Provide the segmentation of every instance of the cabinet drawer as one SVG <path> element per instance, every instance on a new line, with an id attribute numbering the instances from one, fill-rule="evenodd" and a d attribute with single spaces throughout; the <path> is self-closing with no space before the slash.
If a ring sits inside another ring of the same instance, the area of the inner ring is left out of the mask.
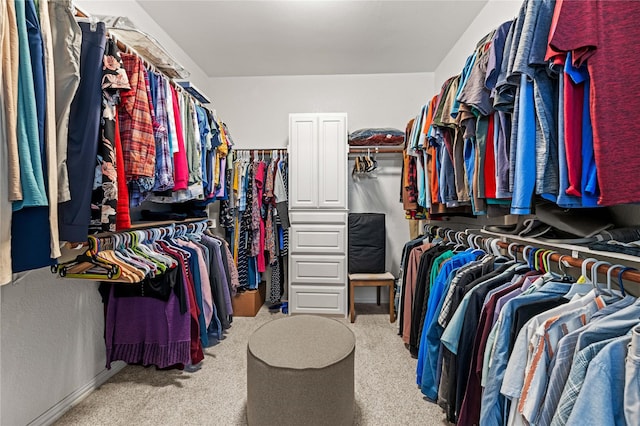
<path id="1" fill-rule="evenodd" d="M 323 224 L 347 224 L 347 212 L 330 212 L 318 210 L 315 211 L 289 211 L 289 217 L 292 224 L 310 223 Z"/>
<path id="2" fill-rule="evenodd" d="M 339 285 L 346 286 L 346 261 L 345 256 L 303 255 L 292 255 L 290 257 L 290 281 L 293 283 Z"/>
<path id="3" fill-rule="evenodd" d="M 289 295 L 289 309 L 291 313 L 331 314 L 346 314 L 346 287 L 309 286 L 297 285 L 291 285 Z"/>
<path id="4" fill-rule="evenodd" d="M 291 242 L 291 247 L 292 253 L 298 254 L 311 253 L 334 254 L 345 254 L 346 225 L 329 225 L 305 224 L 303 225 L 292 225 Z"/>

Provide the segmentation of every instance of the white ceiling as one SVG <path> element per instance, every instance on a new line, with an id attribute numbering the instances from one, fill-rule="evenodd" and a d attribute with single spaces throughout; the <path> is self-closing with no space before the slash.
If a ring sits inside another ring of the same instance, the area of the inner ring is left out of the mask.
<path id="1" fill-rule="evenodd" d="M 433 72 L 438 65 L 488 0 L 361 1 L 314 1 L 310 0 L 288 1 L 218 1 L 206 0 L 194 1 L 136 0 L 146 11 L 203 70 L 209 77 L 239 76 L 354 74 Z"/>

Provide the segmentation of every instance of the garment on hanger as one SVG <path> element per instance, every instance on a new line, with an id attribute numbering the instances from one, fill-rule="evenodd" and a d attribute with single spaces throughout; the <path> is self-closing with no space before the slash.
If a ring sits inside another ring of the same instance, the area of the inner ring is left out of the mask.
<path id="1" fill-rule="evenodd" d="M 548 271 L 545 258 L 548 252 L 529 250 L 527 265 L 470 248 L 456 253 L 452 249 L 461 250 L 465 247 L 447 246 L 435 239 L 435 245 L 421 255 L 420 262 L 431 263 L 431 272 L 424 284 L 405 281 L 416 279 L 413 272 L 405 277 L 404 292 L 413 292 L 410 343 L 411 351 L 415 330 L 420 330 L 416 376 L 423 395 L 443 408 L 449 421 L 465 424 L 577 424 L 585 419 L 582 413 L 592 413 L 593 395 L 587 387 L 606 382 L 612 393 L 620 396 L 613 400 L 606 399 L 598 413 L 590 414 L 604 423 L 624 424 L 625 398 L 625 368 L 610 369 L 602 360 L 616 358 L 621 366 L 627 352 L 620 342 L 629 343 L 631 329 L 639 324 L 638 300 L 615 291 L 604 291 L 596 283 L 597 277 L 582 279 L 588 284 L 573 284 Z M 407 248 L 415 244 L 413 256 L 420 254 L 422 240 L 407 243 Z M 428 254 L 439 246 L 446 251 L 430 260 Z M 416 299 L 427 300 L 423 306 Z M 406 318 L 400 332 L 406 329 Z"/>
<path id="2" fill-rule="evenodd" d="M 203 360 L 202 349 L 222 339 L 223 330 L 229 328 L 232 314 L 231 297 L 234 289 L 233 278 L 223 263 L 223 242 L 200 231 L 182 225 L 157 234 L 146 230 L 122 234 L 133 241 L 121 240 L 110 243 L 115 249 L 100 248 L 96 255 L 119 265 L 121 271 L 132 275 L 131 284 L 103 282 L 100 289 L 106 306 L 106 326 L 107 366 L 116 360 L 147 365 L 154 365 L 160 368 L 194 366 Z M 128 280 L 127 276 L 121 276 L 114 281 Z M 115 234 L 112 238 L 122 238 Z M 144 243 L 140 238 L 144 234 Z"/>
<path id="3" fill-rule="evenodd" d="M 130 90 L 128 76 L 122 67 L 122 63 L 117 46 L 113 40 L 109 39 L 106 44 L 103 63 L 102 90 L 102 115 L 100 127 L 100 135 L 92 200 L 92 218 L 91 227 L 96 231 L 115 232 L 117 227 L 118 181 L 115 140 L 116 134 L 116 124 L 115 120 L 116 106 L 119 101 L 119 90 Z"/>
<path id="4" fill-rule="evenodd" d="M 67 158 L 67 163 L 71 200 L 60 205 L 60 236 L 62 240 L 78 242 L 86 240 L 90 218 L 91 190 L 94 181 L 95 167 L 95 162 L 86 160 L 96 158 L 97 152 L 97 145 L 102 107 L 102 98 L 101 91 L 95 89 L 101 86 L 102 74 L 102 65 L 106 40 L 106 31 L 103 23 L 97 23 L 95 31 L 92 31 L 92 24 L 81 22 L 80 26 L 82 30 L 81 73 L 80 84 L 71 107 L 69 122 L 69 136 Z"/>
<path id="5" fill-rule="evenodd" d="M 605 66 L 601 56 L 593 56 L 589 46 L 599 43 L 606 52 L 621 50 L 628 33 L 607 41 L 594 35 L 594 41 L 586 44 L 586 37 L 573 36 L 573 22 L 598 15 L 589 23 L 600 22 L 599 13 L 604 10 L 612 16 L 623 13 L 626 19 L 633 9 L 623 9 L 620 5 L 598 1 L 586 12 L 578 17 L 575 7 L 552 1 L 524 1 L 516 19 L 504 23 L 481 39 L 467 59 L 460 73 L 447 79 L 439 91 L 407 125 L 402 184 L 402 200 L 408 218 L 414 217 L 415 206 L 426 209 L 431 216 L 458 214 L 531 214 L 536 200 L 541 198 L 571 208 L 604 206 L 628 202 L 635 192 L 630 189 L 622 196 L 612 183 L 616 161 L 623 156 L 602 140 L 601 134 L 615 135 L 622 127 L 601 119 L 616 91 L 638 77 L 634 71 L 626 70 L 613 73 Z M 615 81 L 619 82 L 612 92 L 605 88 Z M 619 27 L 610 29 L 618 35 Z"/>

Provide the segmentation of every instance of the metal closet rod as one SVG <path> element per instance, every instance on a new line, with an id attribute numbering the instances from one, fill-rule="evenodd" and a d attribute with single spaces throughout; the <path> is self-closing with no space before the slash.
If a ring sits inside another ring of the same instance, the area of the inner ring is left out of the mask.
<path id="1" fill-rule="evenodd" d="M 124 234 L 129 232 L 152 229 L 160 229 L 164 228 L 169 229 L 173 226 L 196 224 L 206 222 L 208 228 L 209 227 L 213 226 L 213 220 L 206 218 L 189 218 L 179 221 L 174 220 L 160 221 L 148 221 L 134 222 L 130 228 L 123 229 L 113 232 L 104 232 L 88 235 L 87 241 L 91 238 L 100 239 L 110 237 L 116 234 Z M 88 241 L 81 242 L 67 242 L 66 247 L 70 249 L 88 245 Z"/>
<path id="2" fill-rule="evenodd" d="M 261 154 L 267 154 L 271 153 L 275 151 L 287 151 L 287 148 L 283 148 L 281 147 L 279 148 L 273 148 L 269 149 L 265 148 L 257 149 L 253 149 L 247 148 L 249 149 L 241 148 L 234 148 L 233 151 L 254 152 Z"/>
<path id="3" fill-rule="evenodd" d="M 402 147 L 398 147 L 392 146 L 393 147 L 379 146 L 374 146 L 370 147 L 362 146 L 357 147 L 349 147 L 349 153 L 374 153 L 372 154 L 379 153 L 403 153 L 404 151 Z"/>
<path id="4" fill-rule="evenodd" d="M 561 262 L 577 268 L 581 268 L 586 259 L 576 258 L 569 255 L 559 253 L 554 250 L 548 250 L 535 247 L 517 242 L 510 243 L 498 240 L 497 245 L 502 248 L 507 249 L 511 248 L 513 250 L 522 253 L 528 246 L 536 251 L 551 251 L 549 259 L 555 262 Z M 431 231 L 437 231 L 438 228 L 443 233 L 445 238 L 456 243 L 455 237 L 452 241 L 449 237 L 450 233 L 454 235 L 461 233 L 467 236 L 473 235 L 474 239 L 479 238 L 484 242 L 498 239 L 493 237 L 488 237 L 468 231 L 458 231 L 448 228 L 434 226 L 435 229 L 431 229 Z M 634 270 L 627 270 L 622 273 L 622 278 L 631 282 L 640 283 L 640 271 Z M 597 269 L 597 273 L 606 274 L 609 270 L 611 265 L 599 265 Z M 508 239 L 508 235 L 503 237 Z M 598 256 L 593 254 L 594 257 Z M 620 269 L 619 267 L 614 269 Z"/>

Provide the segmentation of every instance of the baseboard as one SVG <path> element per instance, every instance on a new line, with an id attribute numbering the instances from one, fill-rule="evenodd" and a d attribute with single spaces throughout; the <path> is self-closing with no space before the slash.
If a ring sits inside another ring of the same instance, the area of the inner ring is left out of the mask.
<path id="1" fill-rule="evenodd" d="M 61 417 L 65 413 L 84 399 L 92 392 L 125 367 L 126 363 L 122 362 L 112 363 L 112 368 L 103 370 L 87 383 L 70 394 L 28 424 L 35 426 L 47 426 L 52 424 Z"/>

